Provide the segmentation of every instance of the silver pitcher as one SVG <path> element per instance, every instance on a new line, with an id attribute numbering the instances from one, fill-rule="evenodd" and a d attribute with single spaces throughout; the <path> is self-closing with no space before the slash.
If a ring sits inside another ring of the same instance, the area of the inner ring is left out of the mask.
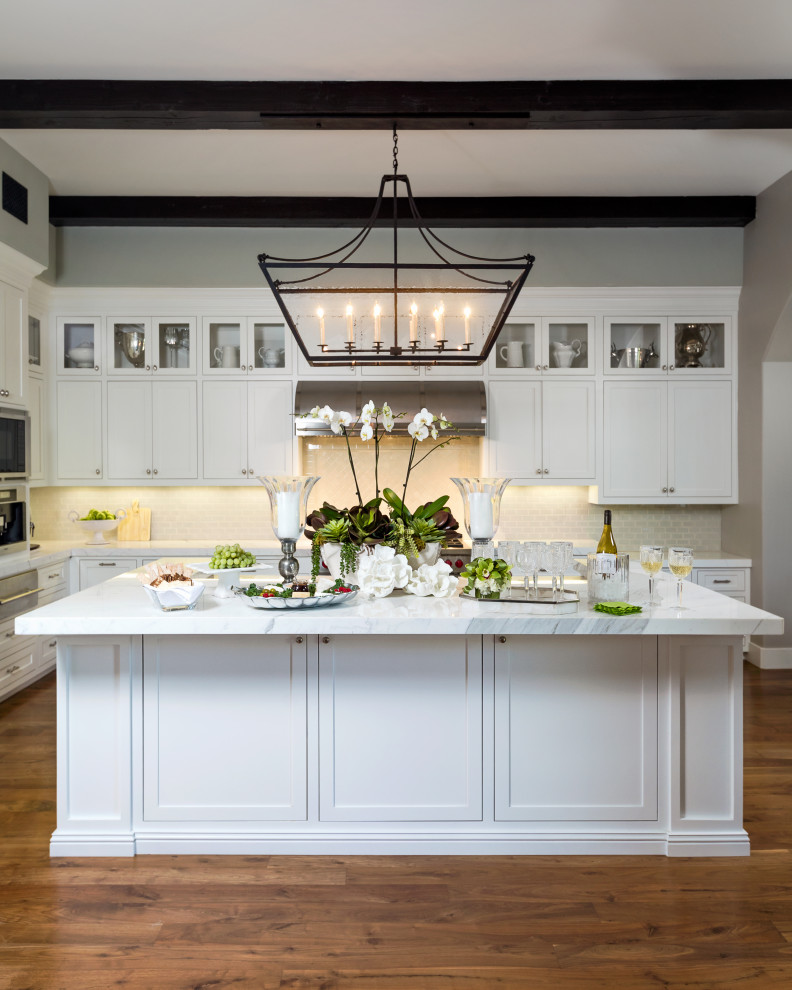
<path id="1" fill-rule="evenodd" d="M 611 349 L 612 367 L 638 369 L 645 368 L 651 360 L 659 356 L 654 347 L 653 341 L 648 348 L 636 346 L 617 349 L 613 343 Z"/>
<path id="2" fill-rule="evenodd" d="M 120 345 L 123 353 L 130 363 L 136 368 L 143 367 L 145 360 L 145 332 L 137 326 L 131 326 L 126 328 L 116 327 L 116 340 Z"/>

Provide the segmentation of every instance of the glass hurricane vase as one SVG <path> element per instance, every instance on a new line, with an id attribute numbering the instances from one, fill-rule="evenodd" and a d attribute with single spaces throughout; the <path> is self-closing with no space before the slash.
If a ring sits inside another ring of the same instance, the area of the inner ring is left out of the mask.
<path id="1" fill-rule="evenodd" d="M 471 560 L 481 557 L 494 557 L 494 537 L 499 525 L 500 504 L 503 493 L 511 480 L 510 478 L 458 478 L 454 477 L 450 479 L 455 483 L 463 498 L 464 524 L 472 543 Z"/>
<path id="2" fill-rule="evenodd" d="M 285 583 L 293 583 L 299 571 L 299 564 L 295 555 L 296 543 L 303 534 L 307 515 L 307 500 L 314 485 L 319 480 L 319 476 L 259 476 L 258 479 L 266 489 L 270 500 L 272 528 L 281 545 L 283 556 L 279 563 L 279 572 Z"/>

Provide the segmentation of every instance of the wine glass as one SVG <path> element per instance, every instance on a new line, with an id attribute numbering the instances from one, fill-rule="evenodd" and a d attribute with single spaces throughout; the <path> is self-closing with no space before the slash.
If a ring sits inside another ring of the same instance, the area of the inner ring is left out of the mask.
<path id="1" fill-rule="evenodd" d="M 517 562 L 519 543 L 514 541 L 499 541 L 497 545 L 497 551 L 499 558 L 505 562 L 513 569 Z M 506 589 L 506 597 L 511 597 L 511 579 Z"/>
<path id="2" fill-rule="evenodd" d="M 524 585 L 527 594 L 530 588 L 530 575 L 533 575 L 534 591 L 534 596 L 538 598 L 538 572 L 541 566 L 541 552 L 545 545 L 542 541 L 528 541 L 523 543 L 518 553 L 518 562 L 525 572 Z"/>
<path id="3" fill-rule="evenodd" d="M 552 576 L 554 592 L 554 601 L 558 596 L 562 601 L 565 595 L 564 580 L 567 569 L 570 567 L 573 556 L 573 543 L 570 541 L 554 541 L 550 543 L 552 555 Z M 557 589 L 559 594 L 556 596 L 556 576 L 558 579 Z"/>
<path id="4" fill-rule="evenodd" d="M 662 569 L 664 549 L 662 546 L 648 545 L 642 545 L 640 548 L 640 563 L 644 572 L 648 574 L 649 584 L 649 599 L 647 603 L 650 607 L 659 603 L 655 596 L 654 590 L 655 584 L 655 575 Z"/>
<path id="5" fill-rule="evenodd" d="M 682 604 L 682 588 L 684 580 L 690 573 L 692 569 L 694 556 L 692 548 L 684 547 L 670 547 L 668 553 L 669 568 L 677 579 L 678 595 L 678 608 L 685 608 Z"/>

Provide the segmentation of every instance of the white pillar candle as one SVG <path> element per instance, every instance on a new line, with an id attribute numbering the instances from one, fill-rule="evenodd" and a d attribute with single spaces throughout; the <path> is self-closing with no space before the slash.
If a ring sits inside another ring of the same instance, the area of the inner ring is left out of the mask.
<path id="1" fill-rule="evenodd" d="M 324 312 L 322 308 L 317 309 L 317 315 L 319 319 L 320 341 L 320 345 L 323 349 L 326 343 L 325 338 L 325 331 Z"/>
<path id="2" fill-rule="evenodd" d="M 417 305 L 414 301 L 410 308 L 410 323 L 409 328 L 410 342 L 413 343 L 417 342 L 417 312 L 418 310 Z"/>
<path id="3" fill-rule="evenodd" d="M 276 492 L 277 512 L 278 516 L 277 533 L 279 539 L 297 540 L 300 536 L 299 513 L 299 493 L 295 491 Z"/>
<path id="4" fill-rule="evenodd" d="M 465 321 L 464 323 L 465 339 L 465 343 L 468 344 L 471 342 L 470 331 L 470 319 L 471 311 L 470 307 L 465 307 L 464 312 Z"/>
<path id="5" fill-rule="evenodd" d="M 491 539 L 494 535 L 494 523 L 492 497 L 488 492 L 472 492 L 468 494 L 470 522 L 470 535 L 472 539 Z"/>
<path id="6" fill-rule="evenodd" d="M 347 305 L 346 310 L 347 336 L 348 343 L 354 343 L 353 309 L 352 305 Z"/>
<path id="7" fill-rule="evenodd" d="M 374 321 L 374 339 L 375 343 L 381 342 L 381 308 L 379 304 L 375 304 L 373 311 Z"/>

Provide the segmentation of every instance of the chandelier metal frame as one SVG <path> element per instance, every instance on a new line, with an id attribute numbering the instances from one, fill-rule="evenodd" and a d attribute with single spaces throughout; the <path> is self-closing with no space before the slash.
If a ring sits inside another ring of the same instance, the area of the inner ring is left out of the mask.
<path id="1" fill-rule="evenodd" d="M 424 222 L 415 201 L 408 176 L 398 172 L 398 133 L 393 127 L 393 175 L 383 175 L 371 216 L 355 236 L 335 250 L 314 257 L 286 258 L 263 253 L 258 256 L 258 263 L 300 351 L 311 366 L 360 365 L 480 365 L 487 359 L 536 260 L 531 254 L 506 258 L 489 258 L 466 253 L 445 242 Z M 308 347 L 286 303 L 286 296 L 301 294 L 392 295 L 394 312 L 392 344 L 374 340 L 363 347 L 350 340 L 338 348 L 320 343 L 315 351 Z M 414 339 L 399 343 L 399 296 L 421 294 L 490 294 L 503 296 L 498 312 L 480 347 L 475 348 L 471 340 L 449 346 L 447 340 L 439 339 L 430 344 Z M 392 217 L 388 220 L 393 232 L 393 260 L 389 262 L 367 262 L 351 260 L 379 222 L 386 200 L 386 186 L 392 186 Z M 392 271 L 392 284 L 384 286 L 327 287 L 314 283 L 330 272 L 381 270 Z M 404 262 L 399 259 L 398 230 L 407 228 L 417 231 L 439 262 Z M 404 271 L 429 272 L 454 272 L 468 279 L 469 285 L 399 286 L 399 273 Z M 318 269 L 314 274 L 299 278 L 281 279 L 273 277 L 272 272 L 284 269 Z M 409 214 L 407 223 L 399 217 L 399 183 L 404 185 Z M 501 281 L 483 274 L 497 271 L 517 274 Z M 446 256 L 441 249 L 456 255 L 457 260 Z"/>

